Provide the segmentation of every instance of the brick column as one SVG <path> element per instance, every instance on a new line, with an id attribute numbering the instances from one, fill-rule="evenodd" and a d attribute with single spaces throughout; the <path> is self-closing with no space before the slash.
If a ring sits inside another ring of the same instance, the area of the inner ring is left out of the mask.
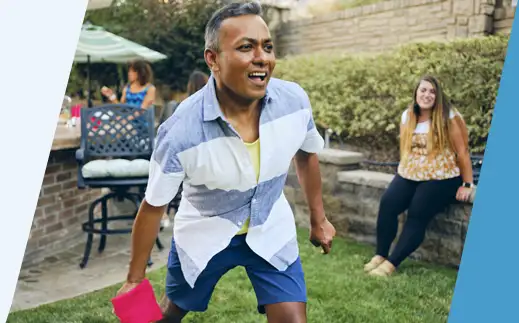
<path id="1" fill-rule="evenodd" d="M 100 190 L 78 190 L 77 185 L 77 168 L 75 158 L 75 149 L 52 151 L 49 156 L 48 162 L 32 224 L 25 252 L 24 265 L 40 261 L 46 257 L 67 249 L 72 245 L 86 241 L 86 236 L 81 230 L 81 223 L 87 220 L 88 209 L 91 202 L 101 194 Z"/>

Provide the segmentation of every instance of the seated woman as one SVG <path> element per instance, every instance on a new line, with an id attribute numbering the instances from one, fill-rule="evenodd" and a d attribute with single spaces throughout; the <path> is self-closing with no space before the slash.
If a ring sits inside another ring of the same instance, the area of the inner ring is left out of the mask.
<path id="1" fill-rule="evenodd" d="M 154 103 L 156 91 L 155 86 L 151 83 L 152 81 L 153 75 L 151 67 L 145 60 L 136 60 L 128 63 L 128 84 L 124 89 L 120 100 L 118 100 L 112 89 L 105 87 L 102 88 L 102 94 L 109 99 L 110 103 L 120 103 L 132 105 L 141 108 L 145 109 L 149 107 Z"/>
<path id="2" fill-rule="evenodd" d="M 443 211 L 448 205 L 456 200 L 466 201 L 470 199 L 473 187 L 473 179 L 472 166 L 468 149 L 468 132 L 461 114 L 449 104 L 438 81 L 434 77 L 428 76 L 420 80 L 415 90 L 412 104 L 402 115 L 400 130 L 400 148 L 401 158 L 397 173 L 382 197 L 380 204 L 376 232 L 377 238 L 376 255 L 365 265 L 364 270 L 374 276 L 390 276 L 400 264 L 420 246 L 424 239 L 427 227 L 433 217 Z M 391 245 L 397 234 L 398 226 L 398 216 L 407 210 L 407 218 L 398 240 L 391 254 L 389 255 Z"/>

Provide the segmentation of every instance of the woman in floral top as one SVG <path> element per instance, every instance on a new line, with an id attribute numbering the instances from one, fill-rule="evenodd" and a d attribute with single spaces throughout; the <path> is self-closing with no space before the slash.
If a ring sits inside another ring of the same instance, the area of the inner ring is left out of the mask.
<path id="1" fill-rule="evenodd" d="M 371 276 L 390 276 L 400 264 L 404 260 L 420 246 L 424 239 L 427 226 L 433 218 L 455 200 L 469 201 L 473 187 L 473 175 L 468 146 L 468 138 L 466 126 L 459 112 L 451 107 L 438 82 L 434 77 L 428 76 L 421 79 L 415 90 L 412 104 L 402 115 L 400 130 L 400 146 L 401 158 L 397 173 L 381 199 L 377 224 L 377 241 L 376 254 L 364 268 Z M 390 247 L 397 234 L 398 226 L 398 216 L 407 210 L 407 219 L 394 250 L 389 254 Z"/>

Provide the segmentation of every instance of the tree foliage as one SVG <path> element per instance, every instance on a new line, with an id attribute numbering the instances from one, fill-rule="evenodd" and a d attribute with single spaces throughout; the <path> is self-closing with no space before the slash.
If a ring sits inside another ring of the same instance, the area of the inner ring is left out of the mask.
<path id="1" fill-rule="evenodd" d="M 102 27 L 108 31 L 167 55 L 167 59 L 153 64 L 155 83 L 177 90 L 184 90 L 189 74 L 196 69 L 208 72 L 203 58 L 205 25 L 213 12 L 222 4 L 221 0 L 127 0 L 116 2 L 112 7 L 104 9 L 88 12 L 85 17 L 85 21 Z M 117 67 L 113 64 L 92 64 L 90 68 L 92 79 L 98 80 L 104 84 L 117 84 L 121 76 L 117 72 Z M 85 79 L 85 66 L 83 64 L 74 66 L 73 73 L 77 79 L 69 81 L 69 92 L 77 91 L 78 84 Z M 122 75 L 124 81 L 126 76 Z"/>
<path id="2" fill-rule="evenodd" d="M 172 90 L 184 91 L 190 73 L 196 69 L 209 73 L 204 58 L 204 34 L 206 24 L 213 12 L 225 4 L 234 1 L 224 0 L 118 0 L 109 8 L 88 12 L 85 17 L 85 21 L 102 27 L 108 31 L 167 55 L 167 59 L 153 64 L 155 82 L 159 87 L 163 85 Z M 115 85 L 126 79 L 126 75 L 119 75 L 117 68 L 114 64 L 92 64 L 90 70 L 92 79 L 100 81 L 98 85 L 104 84 Z M 72 93 L 85 86 L 85 66 L 82 64 L 74 66 L 67 92 Z M 265 13 L 264 18 L 268 24 L 269 18 L 269 6 L 264 6 Z"/>

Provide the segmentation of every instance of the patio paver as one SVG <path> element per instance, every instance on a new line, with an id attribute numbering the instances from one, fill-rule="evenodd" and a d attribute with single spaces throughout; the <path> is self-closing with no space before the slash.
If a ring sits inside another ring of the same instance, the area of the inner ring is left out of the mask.
<path id="1" fill-rule="evenodd" d="M 21 310 L 33 308 L 43 304 L 55 302 L 64 299 L 72 298 L 83 294 L 104 288 L 123 281 L 126 277 L 130 252 L 130 234 L 120 236 L 108 236 L 105 250 L 102 254 L 98 254 L 96 241 L 94 241 L 93 250 L 87 267 L 83 269 L 78 268 L 84 249 L 84 242 L 66 251 L 50 258 L 36 266 L 25 268 L 21 270 L 11 308 L 11 312 Z M 172 235 L 172 228 L 167 228 L 159 234 L 165 248 L 161 252 L 155 247 L 152 253 L 152 259 L 154 263 L 148 270 L 158 269 L 166 264 Z"/>

